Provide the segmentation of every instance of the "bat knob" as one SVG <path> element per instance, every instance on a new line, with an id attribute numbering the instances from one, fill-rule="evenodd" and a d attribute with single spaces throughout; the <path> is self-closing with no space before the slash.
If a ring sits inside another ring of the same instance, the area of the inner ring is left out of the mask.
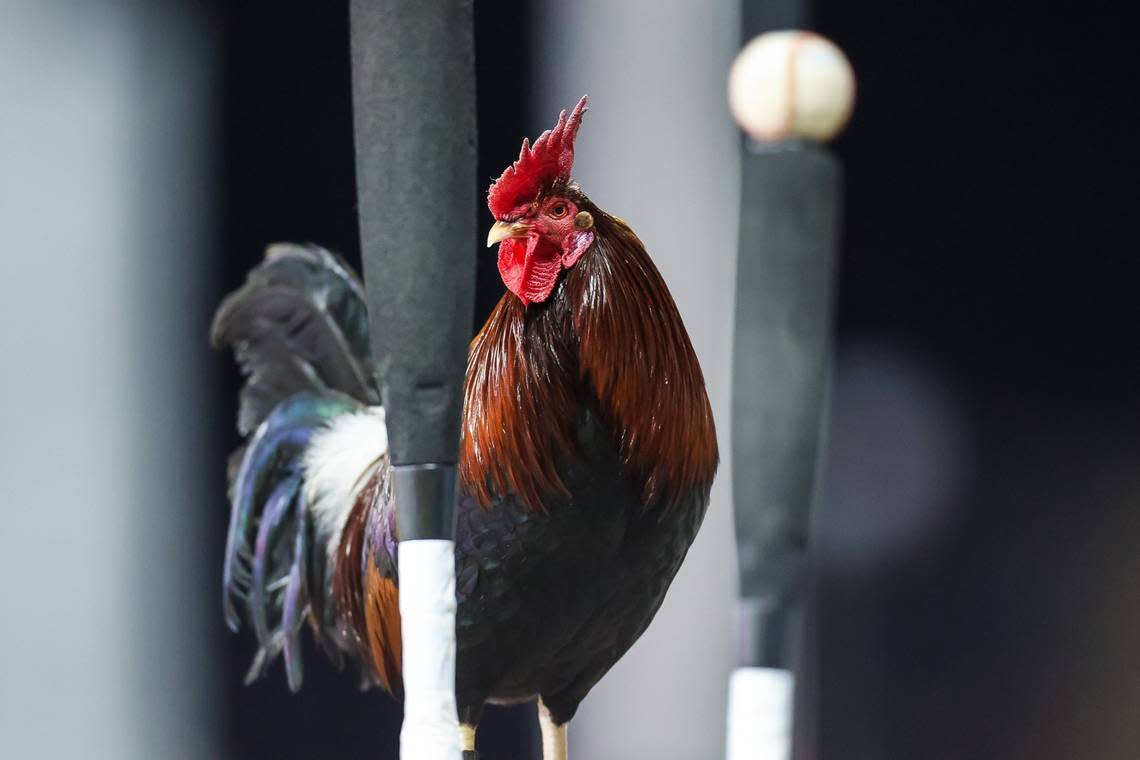
<path id="1" fill-rule="evenodd" d="M 464 750 L 461 755 L 462 760 L 479 760 L 479 755 L 477 751 L 473 750 Z"/>
<path id="2" fill-rule="evenodd" d="M 855 95 L 855 77 L 848 59 L 833 42 L 817 34 L 804 31 L 779 31 L 759 35 L 744 47 L 735 60 L 729 74 L 728 95 L 731 112 L 742 130 L 758 142 L 774 142 L 790 138 L 801 138 L 823 142 L 832 139 L 845 127 L 853 110 Z"/>

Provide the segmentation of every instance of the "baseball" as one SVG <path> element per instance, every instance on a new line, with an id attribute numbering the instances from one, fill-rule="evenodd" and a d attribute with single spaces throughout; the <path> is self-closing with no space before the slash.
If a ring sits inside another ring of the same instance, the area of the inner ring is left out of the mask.
<path id="1" fill-rule="evenodd" d="M 826 141 L 836 136 L 849 120 L 854 105 L 855 79 L 850 63 L 840 49 L 827 38 L 802 30 L 765 33 L 750 41 L 737 56 L 729 75 L 728 94 L 731 111 L 740 128 L 760 142 L 773 142 L 792 137 Z"/>

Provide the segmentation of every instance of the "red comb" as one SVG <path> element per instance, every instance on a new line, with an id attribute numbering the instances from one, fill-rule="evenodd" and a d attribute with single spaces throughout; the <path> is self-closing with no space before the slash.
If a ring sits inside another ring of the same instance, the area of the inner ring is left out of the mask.
<path id="1" fill-rule="evenodd" d="M 524 139 L 519 157 L 491 186 L 488 193 L 488 207 L 495 218 L 500 219 L 509 214 L 517 205 L 534 199 L 542 187 L 557 180 L 569 179 L 574 157 L 574 141 L 583 116 L 587 109 L 587 97 L 583 96 L 568 117 L 566 111 L 562 111 L 555 127 L 543 133 L 532 146 Z"/>

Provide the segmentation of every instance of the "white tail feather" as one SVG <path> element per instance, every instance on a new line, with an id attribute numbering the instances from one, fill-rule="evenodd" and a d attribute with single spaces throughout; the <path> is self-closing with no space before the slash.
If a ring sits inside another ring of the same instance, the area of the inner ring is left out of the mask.
<path id="1" fill-rule="evenodd" d="M 339 537 L 357 494 L 366 483 L 368 474 L 373 465 L 389 451 L 384 408 L 375 406 L 353 413 L 337 417 L 323 430 L 314 435 L 304 454 L 304 498 L 316 526 L 322 532 L 333 536 L 328 545 L 329 554 L 335 551 L 339 541 Z"/>

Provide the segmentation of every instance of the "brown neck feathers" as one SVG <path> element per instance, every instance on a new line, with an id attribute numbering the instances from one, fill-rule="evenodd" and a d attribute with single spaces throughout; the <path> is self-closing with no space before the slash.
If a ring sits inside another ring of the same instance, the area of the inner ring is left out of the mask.
<path id="1" fill-rule="evenodd" d="M 587 393 L 612 431 L 623 467 L 640 489 L 644 508 L 659 505 L 667 509 L 699 491 L 707 495 L 718 461 L 715 430 L 699 364 L 671 295 L 639 239 L 624 222 L 605 214 L 583 198 L 584 207 L 595 217 L 596 240 L 592 247 L 562 278 L 548 302 L 524 307 L 515 295 L 506 293 L 472 344 L 466 380 L 460 471 L 463 488 L 486 506 L 494 494 L 516 494 L 529 508 L 542 510 L 545 496 L 569 496 L 556 468 L 559 457 L 576 452 L 581 398 Z"/>

